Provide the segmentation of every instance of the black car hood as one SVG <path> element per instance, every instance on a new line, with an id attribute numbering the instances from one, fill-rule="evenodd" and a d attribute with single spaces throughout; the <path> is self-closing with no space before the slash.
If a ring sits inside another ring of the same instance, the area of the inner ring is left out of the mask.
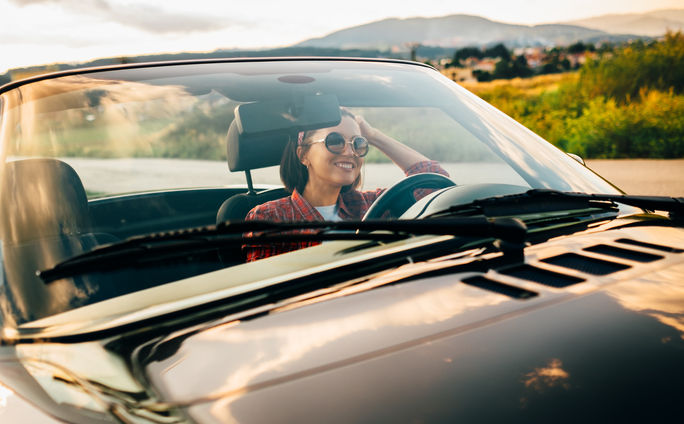
<path id="1" fill-rule="evenodd" d="M 334 293 L 325 292 L 252 317 L 176 334 L 157 342 L 136 365 L 164 402 L 179 406 L 189 419 L 204 422 L 355 422 L 552 421 L 575 422 L 579 421 L 658 420 L 679 416 L 684 380 L 684 229 L 655 225 L 620 226 L 621 221 L 526 248 L 525 266 L 480 272 L 465 267 L 473 258 L 450 259 L 408 265 Z M 465 266 L 435 273 L 447 261 Z"/>

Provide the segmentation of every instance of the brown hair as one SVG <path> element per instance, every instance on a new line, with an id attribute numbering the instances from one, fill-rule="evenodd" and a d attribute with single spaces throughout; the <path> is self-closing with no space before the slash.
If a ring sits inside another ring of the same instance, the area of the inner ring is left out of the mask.
<path id="1" fill-rule="evenodd" d="M 303 193 L 305 187 L 308 180 L 308 170 L 301 162 L 297 154 L 297 146 L 298 148 L 297 136 L 291 137 L 284 150 L 280 166 L 280 177 L 287 191 L 292 192 L 296 189 L 299 193 Z M 307 152 L 311 145 L 302 145 L 302 155 Z"/>
<path id="2" fill-rule="evenodd" d="M 301 155 L 304 156 L 310 148 L 311 144 L 302 143 L 300 147 L 298 143 L 298 135 L 291 136 L 283 152 L 280 167 L 280 175 L 281 179 L 287 191 L 292 192 L 296 189 L 300 194 L 304 192 L 304 189 L 308 181 L 308 168 L 302 164 L 300 158 L 297 154 L 297 148 L 301 147 Z M 340 192 L 344 192 L 358 188 L 361 184 L 361 172 L 351 185 L 343 186 Z M 341 116 L 346 116 L 355 119 L 354 115 L 346 109 L 341 109 Z M 312 132 L 308 131 L 303 134 L 303 139 L 306 140 Z"/>

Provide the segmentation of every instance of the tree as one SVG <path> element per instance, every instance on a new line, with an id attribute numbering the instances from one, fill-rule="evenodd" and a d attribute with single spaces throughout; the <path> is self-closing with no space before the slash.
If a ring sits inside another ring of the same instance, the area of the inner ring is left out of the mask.
<path id="1" fill-rule="evenodd" d="M 611 43 L 605 42 L 601 44 L 597 50 L 600 56 L 601 55 L 609 54 L 614 52 L 615 50 L 615 46 Z"/>
<path id="2" fill-rule="evenodd" d="M 494 71 L 492 75 L 494 79 L 509 79 L 517 77 L 525 78 L 531 76 L 533 72 L 529 66 L 525 57 L 521 55 L 516 57 L 512 60 L 501 60 L 496 63 Z"/>
<path id="3" fill-rule="evenodd" d="M 472 72 L 474 77 L 476 78 L 478 82 L 484 82 L 491 81 L 493 78 L 491 73 L 487 71 L 479 70 L 475 70 Z"/>
<path id="4" fill-rule="evenodd" d="M 410 52 L 410 60 L 412 61 L 416 61 L 417 59 L 417 51 L 421 44 L 418 42 L 410 42 L 405 45 L 409 48 Z"/>
<path id="5" fill-rule="evenodd" d="M 511 59 L 511 55 L 508 49 L 501 43 L 485 50 L 484 53 L 484 57 L 496 58 L 500 58 L 503 60 L 508 61 Z"/>
<path id="6" fill-rule="evenodd" d="M 571 63 L 565 58 L 561 59 L 561 50 L 555 47 L 553 49 L 549 50 L 546 54 L 542 65 L 537 72 L 540 74 L 547 74 L 558 73 L 563 71 L 569 69 Z"/>
<path id="7" fill-rule="evenodd" d="M 532 69 L 529 66 L 525 56 L 521 55 L 520 56 L 516 56 L 512 64 L 512 72 L 514 75 L 514 77 L 520 77 L 525 78 L 531 76 L 533 73 Z"/>
<path id="8" fill-rule="evenodd" d="M 479 59 L 483 58 L 483 51 L 476 47 L 467 47 L 460 49 L 455 52 L 453 60 L 455 64 L 460 64 L 461 60 L 466 60 L 472 57 L 475 57 Z"/>
<path id="9" fill-rule="evenodd" d="M 583 53 L 588 50 L 587 49 L 587 45 L 586 47 L 583 42 L 579 41 L 569 46 L 567 50 L 569 54 L 576 54 Z"/>
<path id="10" fill-rule="evenodd" d="M 612 98 L 621 103 L 625 103 L 640 96 L 640 92 L 645 89 L 652 90 L 667 91 L 672 90 L 676 95 L 684 92 L 684 34 L 668 32 L 665 37 L 664 41 L 646 44 L 642 41 L 638 41 L 615 51 L 612 56 L 605 57 L 598 61 L 588 61 L 581 69 L 581 84 L 586 96 L 593 97 L 601 95 Z"/>

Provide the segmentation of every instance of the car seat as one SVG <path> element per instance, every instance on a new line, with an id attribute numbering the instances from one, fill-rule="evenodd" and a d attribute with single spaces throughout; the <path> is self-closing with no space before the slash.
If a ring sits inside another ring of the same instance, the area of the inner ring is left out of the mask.
<path id="1" fill-rule="evenodd" d="M 4 166 L 0 188 L 0 198 L 4 212 L 0 220 L 0 236 L 6 283 L 4 290 L 11 292 L 15 314 L 19 320 L 28 320 L 63 311 L 71 307 L 90 302 L 100 297 L 98 284 L 86 277 L 60 280 L 46 284 L 36 276 L 36 272 L 50 268 L 64 260 L 92 249 L 99 244 L 116 240 L 112 236 L 92 233 L 86 192 L 78 175 L 72 167 L 61 160 L 50 158 L 32 158 L 7 162 Z"/>
<path id="2" fill-rule="evenodd" d="M 290 194 L 283 188 L 268 189 L 258 192 L 254 189 L 251 176 L 251 170 L 278 165 L 281 160 L 282 153 L 289 138 L 288 133 L 279 133 L 252 135 L 240 131 L 237 121 L 233 121 L 229 128 L 227 136 L 227 159 L 229 168 L 232 172 L 245 171 L 247 182 L 247 192 L 232 196 L 223 202 L 218 211 L 216 222 L 243 220 L 248 212 L 254 207 L 265 202 L 285 197 Z"/>

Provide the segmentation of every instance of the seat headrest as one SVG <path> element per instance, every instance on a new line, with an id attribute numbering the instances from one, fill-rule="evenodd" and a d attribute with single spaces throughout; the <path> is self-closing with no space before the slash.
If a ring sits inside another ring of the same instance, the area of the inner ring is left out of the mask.
<path id="1" fill-rule="evenodd" d="M 227 138 L 227 157 L 229 168 L 233 172 L 279 165 L 286 143 L 291 139 L 296 139 L 299 132 L 336 126 L 341 121 L 340 106 L 336 96 L 328 94 L 303 96 L 293 99 L 279 99 L 240 104 L 235 109 L 235 117 L 229 128 Z"/>
<path id="2" fill-rule="evenodd" d="M 292 133 L 248 134 L 240 131 L 238 123 L 234 119 L 229 128 L 227 138 L 227 158 L 230 171 L 234 172 L 273 166 L 280 164 L 283 152 L 286 145 L 290 138 L 296 136 L 296 133 Z"/>
<path id="3" fill-rule="evenodd" d="M 87 196 L 79 176 L 73 168 L 60 160 L 49 158 L 36 158 L 5 162 L 0 189 L 0 200 L 5 210 L 0 220 L 0 236 L 4 242 L 18 243 L 44 237 L 79 234 L 89 229 L 90 225 Z"/>

